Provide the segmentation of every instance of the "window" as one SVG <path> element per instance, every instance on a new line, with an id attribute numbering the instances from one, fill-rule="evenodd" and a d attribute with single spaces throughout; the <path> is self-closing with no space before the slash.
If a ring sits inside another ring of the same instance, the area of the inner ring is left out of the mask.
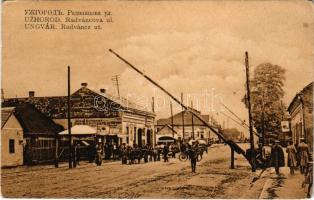
<path id="1" fill-rule="evenodd" d="M 11 153 L 15 153 L 15 143 L 14 139 L 9 139 L 9 151 L 10 155 Z"/>

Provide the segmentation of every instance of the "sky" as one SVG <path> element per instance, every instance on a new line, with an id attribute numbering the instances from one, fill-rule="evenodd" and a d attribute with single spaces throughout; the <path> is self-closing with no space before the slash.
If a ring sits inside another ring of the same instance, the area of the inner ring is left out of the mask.
<path id="1" fill-rule="evenodd" d="M 205 114 L 209 114 L 226 127 L 239 127 L 221 113 L 232 115 L 219 104 L 220 100 L 247 122 L 247 110 L 241 100 L 245 92 L 245 75 L 244 54 L 248 50 L 251 73 L 258 64 L 268 62 L 286 69 L 285 93 L 284 101 L 287 106 L 296 93 L 313 80 L 313 71 L 314 61 L 313 57 L 314 43 L 313 5 L 308 1 L 176 1 L 157 1 L 153 2 L 143 1 L 89 1 L 81 2 L 77 1 L 35 2 L 3 2 L 3 14 L 2 85 L 5 97 L 28 97 L 28 91 L 34 90 L 36 96 L 44 96 L 67 95 L 67 66 L 71 65 L 71 88 L 73 92 L 80 88 L 80 83 L 87 82 L 90 89 L 97 90 L 105 87 L 108 93 L 116 95 L 116 89 L 110 77 L 120 75 L 119 83 L 121 95 L 151 109 L 151 96 L 155 96 L 155 108 L 158 118 L 168 117 L 170 113 L 169 98 L 108 51 L 111 48 L 180 99 L 181 91 L 184 95 L 184 103 L 191 105 Z M 24 30 L 24 9 L 56 9 L 87 10 L 96 10 L 111 11 L 113 15 L 113 23 L 104 24 L 102 30 L 79 31 L 75 30 Z M 181 108 L 173 103 L 175 113 Z"/>

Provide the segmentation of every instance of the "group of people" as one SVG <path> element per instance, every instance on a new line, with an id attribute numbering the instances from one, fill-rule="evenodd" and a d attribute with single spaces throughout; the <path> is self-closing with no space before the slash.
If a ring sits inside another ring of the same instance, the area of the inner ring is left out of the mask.
<path id="1" fill-rule="evenodd" d="M 150 161 L 160 161 L 161 157 L 162 150 L 159 148 L 153 148 L 151 145 L 147 144 L 142 146 L 135 144 L 132 146 L 124 144 L 122 144 L 119 149 L 120 154 L 119 154 L 121 158 L 122 164 L 131 164 L 140 163 L 143 158 L 144 162 L 145 163 L 146 163 Z"/>
<path id="2" fill-rule="evenodd" d="M 103 146 L 100 142 L 96 144 L 89 145 L 88 156 L 90 162 L 99 162 L 100 157 L 106 160 L 121 160 L 123 164 L 131 164 L 140 163 L 143 158 L 145 164 L 150 161 L 160 161 L 162 158 L 165 162 L 169 162 L 169 156 L 175 158 L 178 151 L 179 151 L 176 145 L 158 145 L 156 144 L 154 148 L 151 144 L 141 145 L 133 144 L 133 146 L 127 145 L 124 143 L 119 146 L 114 143 L 105 143 Z"/>
<path id="3" fill-rule="evenodd" d="M 291 141 L 286 148 L 287 158 L 287 165 L 290 169 L 290 174 L 294 176 L 296 170 L 300 169 L 300 173 L 305 175 L 305 183 L 309 185 L 308 188 L 308 196 L 309 196 L 313 181 L 313 165 L 312 156 L 310 153 L 309 146 L 306 144 L 304 139 L 302 139 L 298 145 L 294 145 Z M 269 167 L 271 166 L 275 168 L 276 174 L 279 174 L 280 167 L 285 167 L 285 160 L 284 151 L 277 139 L 274 144 L 270 146 L 266 144 L 261 149 L 261 153 L 264 167 Z"/>
<path id="4" fill-rule="evenodd" d="M 207 148 L 200 148 L 197 142 L 191 145 L 187 143 L 169 144 L 155 145 L 154 148 L 151 144 L 141 145 L 133 144 L 133 146 L 127 145 L 124 143 L 118 146 L 114 143 L 105 143 L 103 146 L 100 142 L 94 145 L 90 145 L 88 155 L 90 162 L 94 162 L 98 165 L 101 165 L 103 157 L 106 160 L 112 159 L 117 160 L 121 160 L 122 164 L 140 164 L 142 159 L 145 163 L 153 161 L 160 161 L 163 159 L 164 162 L 169 162 L 169 158 L 177 158 L 176 154 L 180 152 L 187 155 L 188 158 L 191 162 L 192 173 L 195 173 L 196 169 L 196 163 L 198 159 L 198 156 L 202 157 L 204 151 L 207 152 Z M 77 159 L 77 163 L 79 163 L 79 148 L 75 147 L 75 154 Z"/>

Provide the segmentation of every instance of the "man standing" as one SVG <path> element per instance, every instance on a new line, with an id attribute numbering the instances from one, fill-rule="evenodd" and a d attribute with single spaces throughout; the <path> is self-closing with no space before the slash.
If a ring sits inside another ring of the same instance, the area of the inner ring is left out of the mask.
<path id="1" fill-rule="evenodd" d="M 193 144 L 193 146 L 189 151 L 189 155 L 191 162 L 192 173 L 195 173 L 196 171 L 196 170 L 197 154 L 195 146 Z"/>
<path id="2" fill-rule="evenodd" d="M 99 166 L 102 164 L 102 147 L 100 141 L 96 146 L 96 157 L 95 161 L 98 167 Z"/>
<path id="3" fill-rule="evenodd" d="M 284 166 L 285 165 L 283 149 L 282 148 L 279 144 L 279 140 L 276 140 L 274 145 L 272 147 L 271 152 L 271 156 L 272 166 L 275 167 L 276 174 L 278 175 L 279 173 L 279 168 Z"/>
<path id="4" fill-rule="evenodd" d="M 264 162 L 264 167 L 266 168 L 271 166 L 271 148 L 267 142 L 262 148 L 262 158 Z"/>
<path id="5" fill-rule="evenodd" d="M 76 164 L 79 165 L 80 159 L 80 143 L 78 142 L 77 141 L 75 149 L 76 151 Z"/>
<path id="6" fill-rule="evenodd" d="M 148 145 L 144 145 L 142 148 L 142 152 L 144 159 L 144 163 L 147 163 L 148 161 Z"/>
<path id="7" fill-rule="evenodd" d="M 164 144 L 163 153 L 164 162 L 168 162 L 168 157 L 169 149 L 167 143 L 165 146 Z"/>
<path id="8" fill-rule="evenodd" d="M 296 151 L 295 146 L 294 146 L 292 141 L 290 141 L 289 144 L 289 146 L 287 146 L 286 151 L 288 155 L 287 158 L 288 158 L 288 162 L 287 163 L 288 167 L 290 167 L 290 174 L 294 175 L 294 170 L 297 165 L 296 156 Z"/>
<path id="9" fill-rule="evenodd" d="M 301 140 L 301 142 L 298 146 L 298 151 L 299 159 L 300 159 L 299 161 L 301 174 L 304 174 L 305 172 L 306 167 L 309 160 L 309 148 L 307 144 L 306 145 L 305 141 L 303 137 Z"/>

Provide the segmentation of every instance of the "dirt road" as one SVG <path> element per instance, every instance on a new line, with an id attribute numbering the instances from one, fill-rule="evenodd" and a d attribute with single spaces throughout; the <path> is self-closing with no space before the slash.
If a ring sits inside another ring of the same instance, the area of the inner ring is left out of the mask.
<path id="1" fill-rule="evenodd" d="M 73 198 L 87 198 L 91 197 L 96 198 L 258 198 L 262 190 L 264 183 L 262 179 L 251 185 L 252 178 L 257 174 L 252 173 L 248 164 L 241 155 L 236 155 L 236 169 L 229 169 L 230 163 L 229 159 L 230 153 L 230 147 L 223 145 L 216 145 L 209 149 L 208 154 L 205 154 L 203 160 L 197 164 L 196 173 L 192 174 L 189 162 L 182 162 L 177 159 L 170 159 L 170 163 L 158 162 L 153 162 L 131 165 L 123 165 L 119 162 L 106 163 L 101 166 L 96 166 L 95 164 L 85 163 L 74 169 L 68 169 L 66 163 L 58 168 L 47 167 L 19 168 L 2 170 L 1 188 L 3 197 L 17 197 L 58 198 L 62 197 Z"/>

